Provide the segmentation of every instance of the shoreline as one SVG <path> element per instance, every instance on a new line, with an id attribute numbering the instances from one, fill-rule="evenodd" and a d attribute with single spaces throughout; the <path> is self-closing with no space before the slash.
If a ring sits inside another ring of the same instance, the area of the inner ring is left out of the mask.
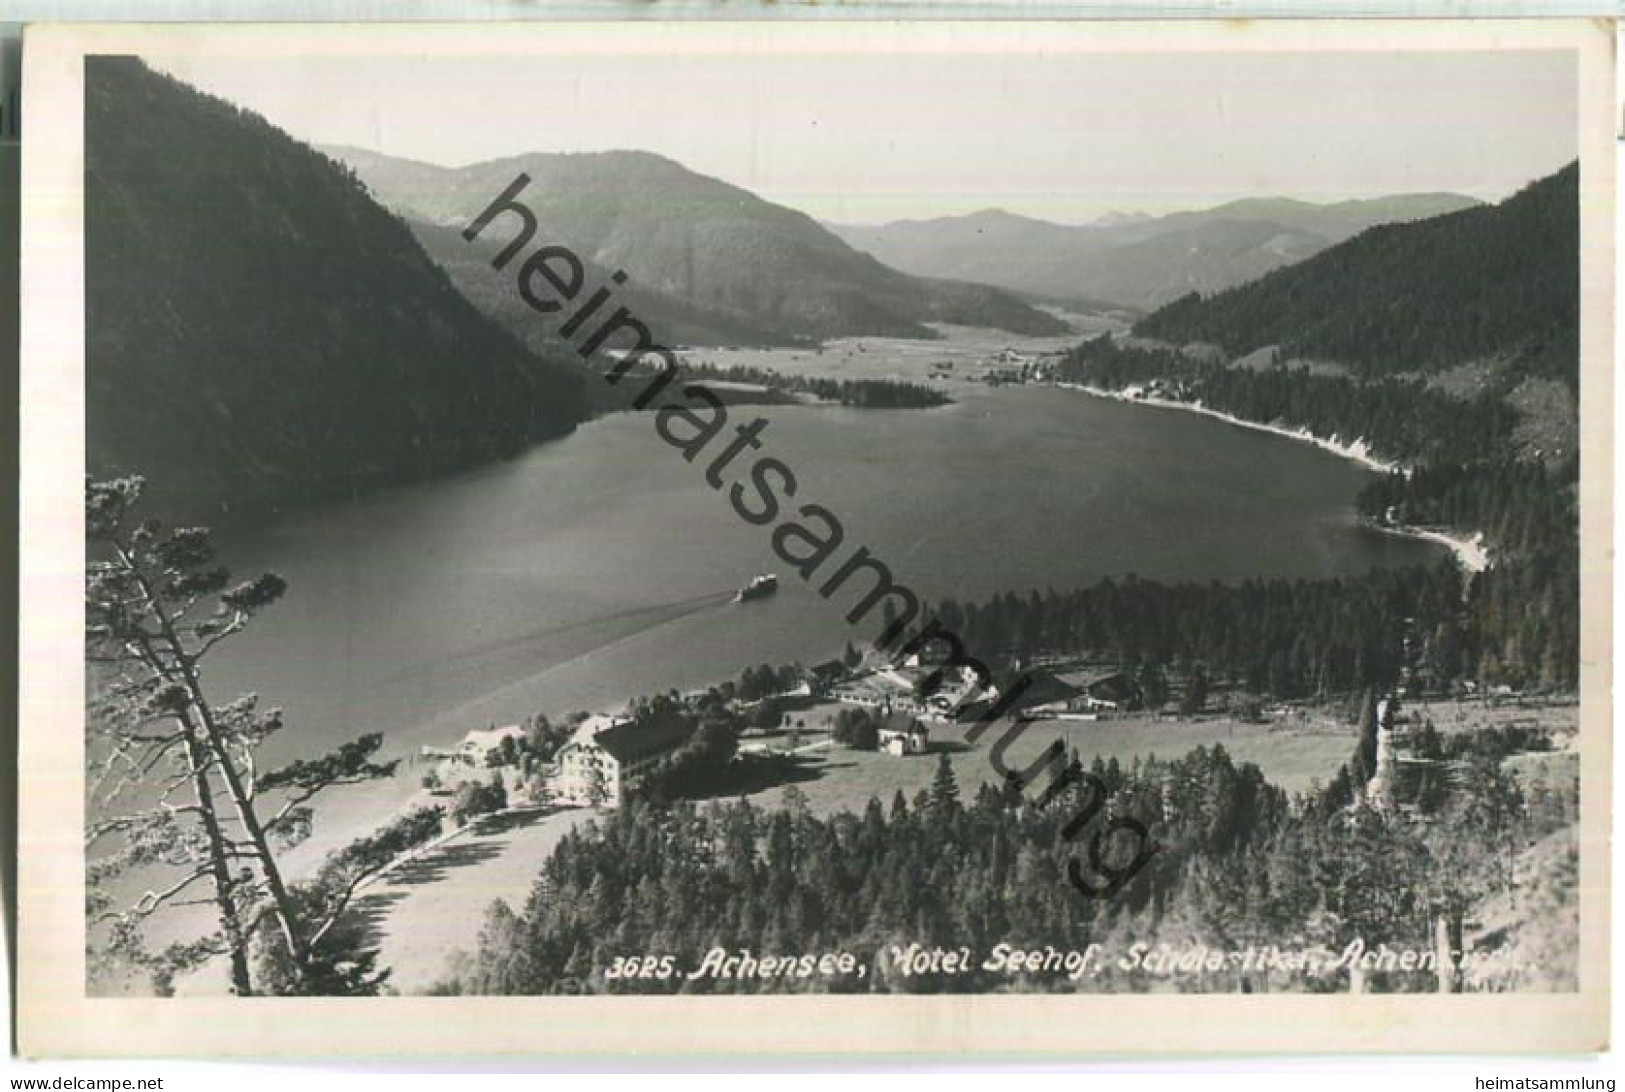
<path id="1" fill-rule="evenodd" d="M 1401 525 L 1369 524 L 1374 528 L 1386 533 L 1421 539 L 1435 543 L 1450 550 L 1464 570 L 1475 575 L 1486 571 L 1490 565 L 1489 549 L 1483 544 L 1483 532 L 1476 532 L 1469 538 L 1456 537 L 1440 531 Z"/>
<path id="2" fill-rule="evenodd" d="M 1305 428 L 1292 429 L 1279 425 L 1248 420 L 1204 405 L 1199 401 L 1187 402 L 1153 396 L 1133 397 L 1124 392 L 1083 384 L 1052 381 L 1052 387 L 1080 392 L 1095 397 L 1131 404 L 1178 410 L 1201 415 L 1238 427 L 1310 444 L 1329 453 L 1356 463 L 1366 469 L 1380 473 L 1410 473 L 1410 466 L 1377 458 L 1363 439 L 1348 443 L 1315 435 Z M 1372 524 L 1367 524 L 1383 532 L 1429 541 L 1448 549 L 1464 571 L 1474 575 L 1484 572 L 1490 566 L 1490 556 L 1481 530 L 1465 536 L 1405 525 Z"/>

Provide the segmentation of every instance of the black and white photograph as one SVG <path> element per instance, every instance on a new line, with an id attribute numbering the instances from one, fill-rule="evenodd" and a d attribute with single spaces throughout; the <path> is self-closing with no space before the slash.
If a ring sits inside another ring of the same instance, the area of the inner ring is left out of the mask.
<path id="1" fill-rule="evenodd" d="M 444 1014 L 483 998 L 663 997 L 702 1014 L 719 994 L 786 1006 L 805 995 L 979 995 L 1340 995 L 1379 1005 L 1412 994 L 1569 1005 L 1558 1043 L 1604 1037 L 1607 867 L 1596 831 L 1609 810 L 1609 550 L 1581 525 L 1610 518 L 1610 317 L 1582 273 L 1613 192 L 1581 89 L 1611 36 L 1506 34 L 1463 49 L 1388 32 L 1148 36 L 1056 26 L 556 27 L 505 36 L 395 29 L 198 36 L 182 27 L 45 39 L 82 81 L 82 142 L 61 154 L 75 193 L 82 349 L 24 362 L 24 393 L 69 399 L 84 445 L 67 450 L 51 588 L 81 596 L 52 632 L 82 659 L 46 673 L 71 703 L 24 727 L 26 794 L 49 791 L 69 829 L 70 958 L 51 967 L 83 998 L 234 1015 L 253 998 L 434 998 Z M 1329 1040 L 1380 1050 L 1383 1009 Z M 27 778 L 35 733 L 54 757 L 52 780 Z M 1494 1027 L 1409 1026 L 1412 1045 Z"/>

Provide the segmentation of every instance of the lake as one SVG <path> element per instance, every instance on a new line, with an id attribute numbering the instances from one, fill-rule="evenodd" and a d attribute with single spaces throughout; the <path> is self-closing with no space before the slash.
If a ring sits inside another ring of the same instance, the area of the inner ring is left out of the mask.
<path id="1" fill-rule="evenodd" d="M 849 626 L 842 615 L 857 595 L 823 600 L 771 551 L 770 528 L 748 525 L 656 431 L 652 415 L 615 414 L 502 465 L 284 517 L 265 527 L 222 535 L 223 558 L 240 576 L 271 568 L 291 582 L 288 597 L 210 660 L 208 681 L 219 695 L 250 689 L 287 711 L 289 727 L 270 747 L 272 760 L 371 731 L 384 731 L 394 753 L 535 713 L 611 708 L 633 695 L 718 682 L 754 663 L 813 662 L 873 638 L 879 625 Z M 964 384 L 953 405 L 927 410 L 878 411 L 812 406 L 731 407 L 731 423 L 767 417 L 762 450 L 787 462 L 801 483 L 795 503 L 821 503 L 840 518 L 849 537 L 824 576 L 861 543 L 923 597 L 977 599 L 1005 590 L 1068 589 L 1131 573 L 1160 580 L 1335 576 L 1438 558 L 1439 547 L 1359 527 L 1351 503 L 1368 472 L 1308 445 L 1203 418 L 1040 387 L 985 388 Z M 753 573 L 778 571 L 782 590 L 766 600 L 734 605 L 730 597 Z"/>

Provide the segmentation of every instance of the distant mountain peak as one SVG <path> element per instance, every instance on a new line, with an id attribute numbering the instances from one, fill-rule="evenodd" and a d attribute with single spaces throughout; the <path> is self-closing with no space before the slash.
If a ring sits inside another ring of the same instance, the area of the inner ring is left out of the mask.
<path id="1" fill-rule="evenodd" d="M 903 218 L 872 225 L 853 225 L 831 224 L 824 225 L 838 234 L 845 231 L 868 232 L 934 230 L 938 228 L 956 229 L 986 227 L 1032 227 L 1059 230 L 1066 230 L 1063 225 L 1013 212 L 999 207 L 987 207 L 973 212 L 925 218 Z"/>
<path id="2" fill-rule="evenodd" d="M 1026 223 L 1046 223 L 1046 221 L 1016 213 L 997 207 L 988 207 L 965 215 L 962 219 L 971 220 L 976 220 L 980 219 L 1006 221 L 1014 221 Z"/>
<path id="3" fill-rule="evenodd" d="M 1108 227 L 1132 224 L 1144 223 L 1155 219 L 1150 214 L 1140 210 L 1129 211 L 1111 210 L 1095 218 L 1089 222 L 1089 226 L 1096 227 Z"/>

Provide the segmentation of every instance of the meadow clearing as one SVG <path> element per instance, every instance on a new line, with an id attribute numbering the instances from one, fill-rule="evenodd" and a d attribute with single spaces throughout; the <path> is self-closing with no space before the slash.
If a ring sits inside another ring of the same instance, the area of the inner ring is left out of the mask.
<path id="1" fill-rule="evenodd" d="M 1222 745 L 1237 763 L 1255 762 L 1271 781 L 1290 792 L 1305 792 L 1315 783 L 1327 783 L 1354 750 L 1354 728 L 1320 715 L 1256 725 L 1227 717 L 1180 719 L 1133 715 L 1102 721 L 1032 721 L 1008 751 L 1011 768 L 1023 769 L 1057 738 L 1089 764 L 1095 756 L 1128 765 L 1140 757 L 1177 758 L 1200 746 Z M 1001 721 L 973 746 L 964 741 L 964 727 L 959 725 L 932 727 L 930 754 L 903 757 L 836 747 L 799 752 L 791 778 L 744 794 L 755 803 L 772 807 L 782 800 L 785 784 L 796 784 L 815 814 L 828 815 L 845 810 L 861 812 L 872 797 L 887 805 L 899 789 L 909 799 L 929 785 L 941 754 L 947 754 L 963 794 L 970 795 L 981 783 L 999 780 L 988 759 L 991 746 L 1010 725 Z"/>

